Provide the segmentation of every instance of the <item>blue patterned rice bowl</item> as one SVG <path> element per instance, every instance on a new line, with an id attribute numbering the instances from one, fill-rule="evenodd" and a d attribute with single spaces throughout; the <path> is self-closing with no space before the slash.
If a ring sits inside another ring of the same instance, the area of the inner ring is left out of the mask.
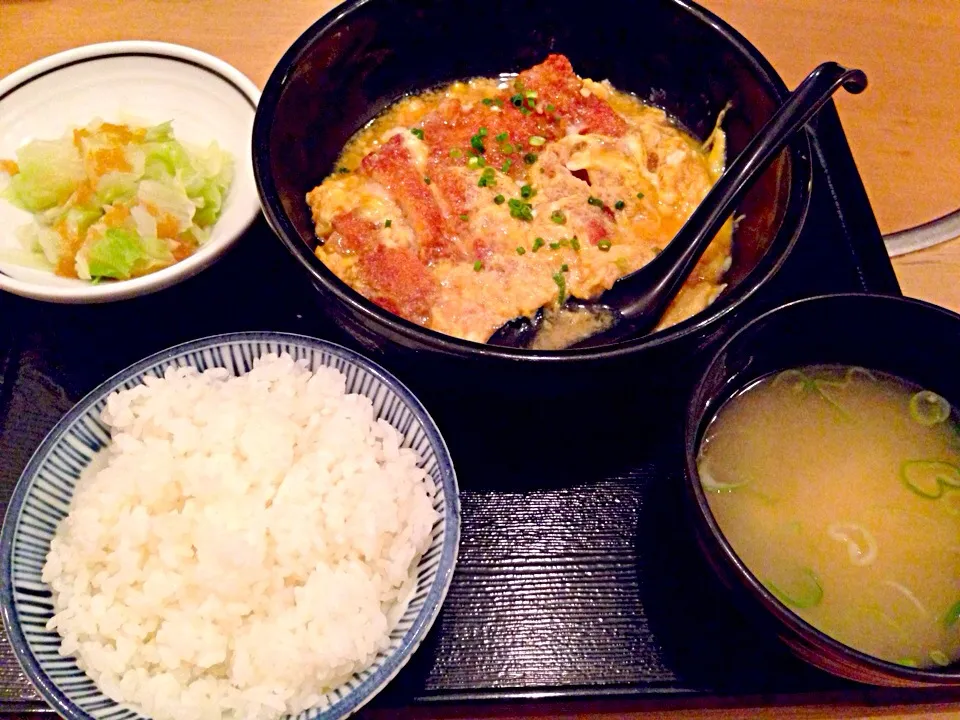
<path id="1" fill-rule="evenodd" d="M 262 355 L 287 353 L 313 371 L 322 366 L 334 367 L 346 377 L 346 392 L 364 395 L 372 401 L 375 417 L 388 421 L 402 436 L 402 446 L 415 450 L 420 465 L 437 487 L 433 505 L 440 518 L 433 526 L 429 546 L 419 561 L 410 602 L 389 636 L 389 646 L 378 654 L 372 664 L 324 696 L 319 703 L 297 716 L 298 720 L 331 720 L 350 716 L 384 688 L 416 651 L 439 613 L 451 581 L 458 553 L 460 513 L 457 483 L 449 453 L 437 427 L 418 400 L 397 379 L 369 361 L 340 346 L 304 336 L 259 332 L 215 336 L 180 345 L 145 359 L 109 379 L 80 401 L 53 429 L 34 454 L 18 482 L 4 519 L 0 562 L 3 584 L 0 596 L 3 623 L 22 668 L 48 703 L 61 715 L 71 719 L 124 720 L 143 716 L 105 696 L 71 656 L 60 656 L 61 635 L 45 628 L 54 611 L 51 591 L 40 576 L 58 523 L 66 516 L 78 478 L 98 452 L 110 442 L 109 430 L 99 417 L 111 393 L 140 385 L 147 376 L 162 377 L 170 367 L 193 367 L 201 371 L 215 367 L 225 368 L 234 375 L 245 374 Z"/>

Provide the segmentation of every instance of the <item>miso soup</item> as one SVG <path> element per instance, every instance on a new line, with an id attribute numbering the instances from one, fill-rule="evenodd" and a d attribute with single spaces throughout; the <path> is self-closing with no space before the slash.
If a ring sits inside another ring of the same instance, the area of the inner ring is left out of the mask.
<path id="1" fill-rule="evenodd" d="M 713 515 L 735 552 L 768 590 L 807 622 L 840 642 L 879 658 L 907 666 L 942 667 L 960 657 L 960 417 L 944 398 L 891 375 L 855 367 L 810 366 L 762 378 L 727 402 L 707 429 L 698 460 L 700 478 Z"/>

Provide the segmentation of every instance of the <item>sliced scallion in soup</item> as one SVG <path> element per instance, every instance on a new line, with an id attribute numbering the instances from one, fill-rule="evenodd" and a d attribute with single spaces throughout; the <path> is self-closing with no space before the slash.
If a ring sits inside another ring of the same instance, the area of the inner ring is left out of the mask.
<path id="1" fill-rule="evenodd" d="M 942 667 L 960 658 L 960 416 L 946 398 L 886 373 L 848 366 L 807 366 L 764 377 L 728 401 L 707 429 L 698 458 L 699 475 L 712 513 L 736 553 L 773 596 L 812 625 L 845 644 L 882 659 L 912 667 Z"/>

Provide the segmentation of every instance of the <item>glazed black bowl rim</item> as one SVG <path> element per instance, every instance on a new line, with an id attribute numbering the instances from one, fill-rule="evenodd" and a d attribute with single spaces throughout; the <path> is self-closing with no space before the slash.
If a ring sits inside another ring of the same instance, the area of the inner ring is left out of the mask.
<path id="1" fill-rule="evenodd" d="M 265 217 L 273 231 L 293 255 L 311 274 L 313 282 L 334 295 L 338 301 L 376 323 L 384 325 L 397 335 L 411 337 L 432 350 L 457 357 L 498 359 L 515 362 L 533 361 L 563 363 L 620 358 L 641 350 L 657 347 L 693 335 L 718 322 L 741 306 L 776 274 L 792 250 L 803 228 L 810 201 L 813 159 L 808 131 L 803 131 L 787 148 L 791 153 L 791 183 L 782 221 L 774 233 L 774 244 L 785 234 L 791 233 L 789 240 L 776 252 L 767 252 L 728 298 L 720 297 L 714 303 L 690 318 L 663 330 L 619 343 L 584 349 L 545 351 L 522 350 L 464 340 L 417 325 L 375 305 L 339 279 L 316 259 L 284 211 L 269 166 L 270 145 L 269 135 L 280 96 L 292 72 L 312 43 L 335 27 L 346 17 L 374 0 L 348 0 L 322 16 L 300 35 L 283 55 L 266 82 L 255 115 L 252 136 L 252 155 L 254 175 Z M 770 86 L 777 101 L 782 103 L 788 92 L 783 80 L 762 54 L 737 31 L 714 14 L 690 0 L 668 0 L 717 31 L 752 64 L 755 70 Z"/>
<path id="2" fill-rule="evenodd" d="M 857 650 L 834 639 L 803 620 L 772 594 L 743 563 L 726 538 L 711 511 L 699 478 L 697 462 L 701 431 L 709 414 L 711 420 L 721 408 L 713 407 L 708 414 L 701 410 L 706 382 L 729 348 L 771 318 L 811 305 L 841 302 L 896 304 L 915 307 L 920 312 L 940 314 L 960 327 L 960 315 L 940 306 L 920 300 L 901 296 L 872 293 L 829 293 L 796 300 L 776 307 L 756 317 L 730 336 L 715 353 L 699 377 L 690 397 L 686 411 L 685 452 L 687 500 L 693 500 L 698 519 L 705 523 L 713 540 L 719 544 L 726 567 L 733 568 L 739 581 L 747 586 L 753 594 L 762 597 L 764 608 L 779 622 L 800 636 L 812 637 L 818 645 L 826 646 L 839 655 L 894 677 L 927 684 L 938 684 L 960 682 L 960 668 L 940 670 L 908 667 L 885 661 Z"/>

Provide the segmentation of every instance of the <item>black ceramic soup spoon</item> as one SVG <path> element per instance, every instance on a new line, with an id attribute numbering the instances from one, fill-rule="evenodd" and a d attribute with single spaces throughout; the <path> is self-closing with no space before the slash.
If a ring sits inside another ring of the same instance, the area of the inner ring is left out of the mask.
<path id="1" fill-rule="evenodd" d="M 568 299 L 566 309 L 593 311 L 601 319 L 604 329 L 573 344 L 574 348 L 616 343 L 651 331 L 659 322 L 668 306 L 710 243 L 746 192 L 790 140 L 826 103 L 842 85 L 849 93 L 858 94 L 867 87 L 866 74 L 858 69 L 847 69 L 833 62 L 826 62 L 812 71 L 730 165 L 665 249 L 648 264 L 616 282 L 612 288 L 593 300 Z M 533 318 L 524 316 L 509 321 L 495 332 L 487 343 L 526 349 L 544 328 L 544 314 L 541 309 Z"/>

